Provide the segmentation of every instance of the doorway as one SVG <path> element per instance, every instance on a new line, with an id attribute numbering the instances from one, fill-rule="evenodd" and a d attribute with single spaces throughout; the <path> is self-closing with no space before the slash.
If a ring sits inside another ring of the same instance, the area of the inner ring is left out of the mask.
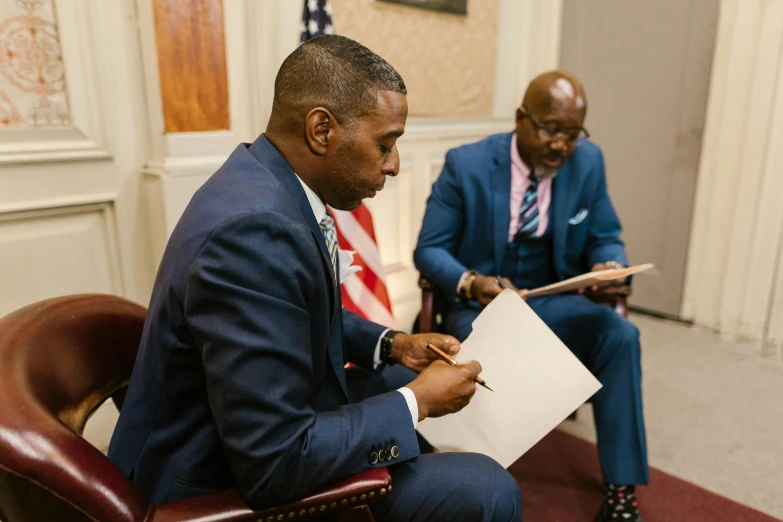
<path id="1" fill-rule="evenodd" d="M 661 0 L 654 2 L 630 2 L 623 0 L 564 0 L 563 27 L 561 46 L 561 67 L 573 73 L 583 81 L 588 95 L 588 113 L 585 125 L 604 153 L 609 191 L 623 226 L 623 236 L 631 264 L 654 262 L 655 270 L 635 277 L 631 307 L 675 318 L 680 316 L 695 191 L 718 17 L 719 2 L 698 0 Z"/>

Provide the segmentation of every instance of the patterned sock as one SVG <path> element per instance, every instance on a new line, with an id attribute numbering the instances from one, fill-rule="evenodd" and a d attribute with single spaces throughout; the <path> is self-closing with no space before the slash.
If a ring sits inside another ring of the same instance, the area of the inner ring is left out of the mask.
<path id="1" fill-rule="evenodd" d="M 609 484 L 606 488 L 605 498 L 596 520 L 602 522 L 643 522 L 638 509 L 638 504 L 635 493 L 635 486 L 631 485 L 623 485 Z"/>

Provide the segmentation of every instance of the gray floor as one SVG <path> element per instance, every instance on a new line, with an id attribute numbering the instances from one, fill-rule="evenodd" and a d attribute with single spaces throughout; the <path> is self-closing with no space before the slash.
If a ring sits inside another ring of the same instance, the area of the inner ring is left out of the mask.
<path id="1" fill-rule="evenodd" d="M 643 353 L 643 385 L 650 465 L 776 517 L 783 518 L 783 418 L 781 403 L 783 392 L 783 362 L 759 358 L 760 347 L 725 343 L 718 335 L 702 329 L 636 315 L 631 318 L 641 330 Z M 590 405 L 581 407 L 577 422 L 563 422 L 561 429 L 591 441 L 595 438 Z"/>
<path id="2" fill-rule="evenodd" d="M 709 331 L 638 315 L 631 317 L 642 332 L 645 408 L 651 465 L 757 509 L 783 519 L 783 417 L 780 402 L 783 391 L 783 362 L 759 358 L 759 348 L 726 343 Z M 85 436 L 104 452 L 116 419 L 116 410 L 110 405 L 98 411 L 88 424 Z M 589 440 L 595 440 L 590 406 L 581 408 L 578 422 L 567 421 L 561 426 L 564 430 Z"/>

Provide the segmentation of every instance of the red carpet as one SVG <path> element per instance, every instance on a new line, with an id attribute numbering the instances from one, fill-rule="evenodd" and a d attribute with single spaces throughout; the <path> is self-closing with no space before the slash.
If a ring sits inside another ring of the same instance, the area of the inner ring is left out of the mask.
<path id="1" fill-rule="evenodd" d="M 603 495 L 596 445 L 556 430 L 547 436 L 509 469 L 519 483 L 522 491 L 524 522 L 592 522 L 602 501 Z M 645 522 L 782 522 L 777 519 L 658 470 L 652 468 L 650 486 L 639 488 L 637 493 Z"/>

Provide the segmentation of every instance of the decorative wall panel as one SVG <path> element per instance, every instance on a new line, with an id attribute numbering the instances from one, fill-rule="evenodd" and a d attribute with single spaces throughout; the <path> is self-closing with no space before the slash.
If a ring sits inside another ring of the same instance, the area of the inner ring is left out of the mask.
<path id="1" fill-rule="evenodd" d="M 0 0 L 0 81 L 0 127 L 37 127 L 70 125 L 70 116 L 65 81 L 65 73 L 59 33 L 53 0 Z"/>
<path id="2" fill-rule="evenodd" d="M 158 65 L 166 133 L 230 129 L 227 74 L 224 33 L 223 4 L 222 0 L 153 0 Z"/>

